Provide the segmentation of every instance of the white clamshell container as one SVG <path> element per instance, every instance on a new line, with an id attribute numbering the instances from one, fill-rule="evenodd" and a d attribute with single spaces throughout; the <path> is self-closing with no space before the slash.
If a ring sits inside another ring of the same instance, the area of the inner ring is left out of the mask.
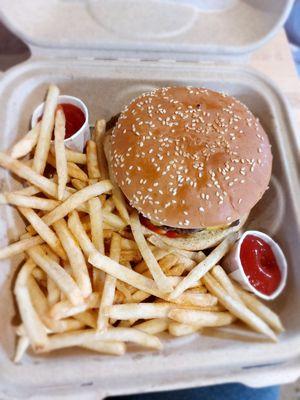
<path id="1" fill-rule="evenodd" d="M 134 96 L 153 87 L 169 85 L 196 85 L 227 92 L 243 101 L 261 121 L 271 141 L 274 158 L 272 187 L 250 214 L 249 223 L 252 229 L 262 229 L 273 236 L 285 253 L 290 268 L 285 292 L 271 305 L 279 314 L 286 328 L 278 343 L 274 344 L 252 335 L 243 340 L 227 333 L 226 337 L 194 335 L 181 339 L 164 339 L 165 347 L 161 353 L 132 349 L 122 357 L 103 356 L 78 349 L 71 349 L 47 355 L 27 354 L 18 366 L 11 362 L 15 344 L 15 306 L 11 289 L 21 258 L 0 261 L 0 398 L 61 399 L 101 399 L 111 395 L 166 390 L 231 382 L 237 382 L 256 387 L 291 382 L 300 376 L 300 208 L 299 165 L 294 128 L 287 103 L 276 86 L 267 78 L 247 67 L 241 58 L 267 41 L 283 24 L 293 1 L 246 0 L 190 0 L 186 1 L 174 0 L 97 0 L 77 1 L 49 0 L 41 5 L 39 0 L 22 2 L 15 0 L 1 0 L 1 10 L 3 19 L 9 27 L 28 43 L 33 54 L 30 59 L 6 72 L 0 81 L 0 114 L 1 150 L 8 149 L 28 128 L 32 112 L 41 101 L 50 82 L 56 83 L 64 94 L 79 97 L 87 105 L 91 122 L 100 117 L 108 119 L 119 111 Z M 10 241 L 16 239 L 23 222 L 11 207 L 0 207 L 0 245 L 4 246 Z M 19 185 L 7 172 L 0 170 L 1 189 L 11 189 Z"/>

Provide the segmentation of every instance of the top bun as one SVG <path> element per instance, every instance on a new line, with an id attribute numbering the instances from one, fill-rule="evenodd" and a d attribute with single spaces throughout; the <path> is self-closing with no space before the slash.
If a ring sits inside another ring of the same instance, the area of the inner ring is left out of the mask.
<path id="1" fill-rule="evenodd" d="M 165 87 L 142 94 L 124 108 L 112 133 L 111 146 L 112 168 L 116 181 L 133 207 L 156 224 L 167 225 L 171 227 L 191 229 L 227 225 L 247 214 L 259 200 L 267 189 L 271 174 L 272 158 L 269 140 L 263 128 L 247 107 L 235 98 L 203 88 L 183 87 Z"/>

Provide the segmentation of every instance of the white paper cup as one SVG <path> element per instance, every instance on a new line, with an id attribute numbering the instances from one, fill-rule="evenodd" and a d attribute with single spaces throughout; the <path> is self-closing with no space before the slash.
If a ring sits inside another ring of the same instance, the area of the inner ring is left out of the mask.
<path id="1" fill-rule="evenodd" d="M 68 138 L 64 140 L 65 145 L 70 149 L 76 151 L 82 152 L 84 148 L 86 143 L 90 138 L 89 117 L 87 108 L 83 101 L 76 97 L 67 95 L 60 95 L 58 99 L 58 104 L 66 103 L 76 106 L 84 113 L 85 117 L 85 121 L 81 128 L 75 134 Z M 39 117 L 43 114 L 44 108 L 44 102 L 37 107 L 33 113 L 31 121 L 31 126 L 33 127 L 37 124 Z"/>
<path id="2" fill-rule="evenodd" d="M 281 249 L 277 243 L 269 236 L 259 231 L 249 231 L 251 230 L 245 232 L 235 244 L 231 250 L 228 254 L 223 260 L 222 265 L 230 277 L 240 283 L 243 288 L 266 300 L 272 300 L 276 298 L 282 291 L 286 285 L 287 273 L 287 262 L 285 257 Z M 253 235 L 262 239 L 270 246 L 273 252 L 280 270 L 281 274 L 281 281 L 278 287 L 271 295 L 267 295 L 260 292 L 254 287 L 250 283 L 244 271 L 241 261 L 240 257 L 240 253 L 241 245 L 246 236 Z"/>

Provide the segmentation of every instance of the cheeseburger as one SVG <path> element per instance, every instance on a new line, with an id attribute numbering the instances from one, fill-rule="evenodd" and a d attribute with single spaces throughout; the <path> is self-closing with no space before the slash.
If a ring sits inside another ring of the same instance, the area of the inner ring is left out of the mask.
<path id="1" fill-rule="evenodd" d="M 164 87 L 145 93 L 136 98 L 122 111 L 106 144 L 111 162 L 111 168 L 115 180 L 132 207 L 138 210 L 141 222 L 144 226 L 147 233 L 159 235 L 164 242 L 173 246 L 189 250 L 198 250 L 214 246 L 230 233 L 239 230 L 244 223 L 250 211 L 267 189 L 271 174 L 272 158 L 269 140 L 262 126 L 246 106 L 233 97 L 203 88 L 187 87 Z"/>

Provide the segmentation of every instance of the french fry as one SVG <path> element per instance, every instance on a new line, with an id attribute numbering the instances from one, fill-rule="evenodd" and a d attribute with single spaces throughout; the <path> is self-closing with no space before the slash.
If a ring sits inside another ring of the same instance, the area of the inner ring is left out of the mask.
<path id="1" fill-rule="evenodd" d="M 232 323 L 235 318 L 228 312 L 217 312 L 197 310 L 185 309 L 173 309 L 169 311 L 167 317 L 181 323 L 189 325 L 195 325 L 201 327 L 207 326 L 209 327 L 214 326 L 214 327 L 227 325 Z"/>
<path id="2" fill-rule="evenodd" d="M 170 253 L 166 250 L 160 249 L 155 249 L 154 251 L 153 249 L 153 254 L 157 261 L 159 261 L 167 255 Z M 148 270 L 147 265 L 145 261 L 143 261 L 141 262 L 134 267 L 135 271 L 139 273 L 143 273 L 147 271 Z"/>
<path id="3" fill-rule="evenodd" d="M 65 189 L 68 179 L 68 174 L 67 161 L 64 143 L 65 135 L 65 129 L 66 121 L 65 116 L 63 110 L 60 105 L 57 109 L 55 116 L 54 139 L 55 156 L 56 162 L 56 167 L 58 178 L 58 199 L 61 200 L 63 199 Z"/>
<path id="4" fill-rule="evenodd" d="M 83 322 L 79 322 L 69 318 L 58 320 L 54 320 L 48 317 L 48 312 L 49 304 L 44 294 L 31 275 L 28 280 L 31 300 L 40 318 L 44 324 L 47 328 L 47 332 L 56 333 L 60 333 L 66 331 L 74 330 L 82 328 L 85 324 Z"/>
<path id="5" fill-rule="evenodd" d="M 34 307 L 38 314 L 42 320 L 43 316 L 47 314 L 49 306 L 45 295 L 36 281 L 33 277 L 34 276 L 29 276 L 28 279 L 28 288 L 30 295 L 30 297 Z"/>
<path id="6" fill-rule="evenodd" d="M 97 197 L 90 199 L 88 203 L 89 205 L 89 209 L 91 229 L 91 233 L 92 241 L 94 245 L 97 250 L 104 254 L 104 246 L 103 227 L 103 223 L 102 208 L 101 201 Z"/>
<path id="7" fill-rule="evenodd" d="M 159 318 L 157 319 L 151 319 L 140 323 L 134 326 L 135 329 L 138 329 L 149 334 L 153 334 L 153 335 L 166 331 L 168 328 L 168 320 L 164 318 Z"/>
<path id="8" fill-rule="evenodd" d="M 70 180 L 72 181 L 71 182 L 75 189 L 80 190 L 86 187 L 87 186 L 87 182 L 84 181 L 79 179 L 74 178 Z"/>
<path id="9" fill-rule="evenodd" d="M 67 162 L 68 172 L 69 176 L 73 178 L 73 179 L 77 179 L 83 182 L 88 182 L 88 177 L 86 173 L 75 163 L 71 162 Z"/>
<path id="10" fill-rule="evenodd" d="M 178 256 L 174 254 L 170 253 L 172 254 L 168 254 L 159 261 L 159 264 L 161 268 L 165 273 L 171 269 L 177 262 L 178 260 Z"/>
<path id="11" fill-rule="evenodd" d="M 59 202 L 55 200 L 37 197 L 38 196 L 30 196 L 19 194 L 13 193 L 6 193 L 0 194 L 0 204 L 8 204 L 23 207 L 36 209 L 40 210 L 49 211 L 53 209 L 59 205 Z"/>
<path id="12" fill-rule="evenodd" d="M 31 168 L 32 168 L 33 160 L 34 159 L 23 159 L 22 162 L 23 164 Z"/>
<path id="13" fill-rule="evenodd" d="M 105 199 L 104 204 L 102 207 L 104 211 L 109 212 L 113 212 L 115 208 L 115 204 L 112 197 L 108 197 L 110 198 Z"/>
<path id="14" fill-rule="evenodd" d="M 69 216 L 68 221 L 68 226 L 70 230 L 76 239 L 86 257 L 87 257 L 91 254 L 96 251 L 96 249 L 87 234 L 82 225 L 78 214 L 77 211 L 72 211 Z"/>
<path id="15" fill-rule="evenodd" d="M 127 225 L 128 225 L 130 220 L 129 218 L 129 214 L 127 208 L 125 199 L 123 194 L 120 189 L 116 186 L 114 186 L 112 190 L 112 195 L 114 203 L 121 217 L 126 224 Z"/>
<path id="16" fill-rule="evenodd" d="M 101 178 L 101 173 L 98 165 L 98 161 L 97 148 L 95 141 L 91 140 L 88 140 L 86 146 L 87 166 L 88 173 L 88 177 L 91 179 L 95 179 L 97 180 Z"/>
<path id="17" fill-rule="evenodd" d="M 113 191 L 112 189 L 113 199 L 116 207 L 120 214 L 120 215 L 127 225 L 130 223 L 130 219 L 125 200 L 123 194 L 118 186 L 115 181 L 110 164 L 110 140 L 108 135 L 103 142 L 103 145 L 105 156 L 107 162 L 109 179 L 110 179 L 113 185 Z"/>
<path id="18" fill-rule="evenodd" d="M 136 303 L 140 303 L 142 302 L 151 296 L 151 294 L 147 293 L 146 292 L 141 290 L 138 290 L 134 292 L 131 297 L 131 302 Z"/>
<path id="19" fill-rule="evenodd" d="M 154 336 L 133 328 L 109 328 L 104 332 L 98 332 L 92 329 L 88 329 L 80 331 L 67 333 L 53 335 L 49 337 L 49 341 L 47 345 L 38 349 L 38 353 L 52 351 L 57 349 L 76 346 L 80 346 L 89 342 L 93 342 L 98 340 L 130 342 L 138 344 L 142 346 L 158 350 L 162 348 L 162 344 L 158 338 Z"/>
<path id="20" fill-rule="evenodd" d="M 200 326 L 183 324 L 175 321 L 170 321 L 168 326 L 168 330 L 171 335 L 176 337 L 185 336 L 199 331 L 201 328 Z"/>
<path id="21" fill-rule="evenodd" d="M 8 155 L 0 152 L 0 166 L 7 169 L 12 172 L 19 177 L 24 179 L 33 185 L 38 187 L 45 193 L 55 198 L 57 197 L 57 185 L 52 181 L 37 173 L 32 169 L 23 163 L 19 161 L 14 159 Z"/>
<path id="22" fill-rule="evenodd" d="M 233 233 L 226 238 L 202 261 L 196 266 L 189 273 L 179 284 L 170 295 L 170 299 L 175 299 L 179 296 L 194 283 L 203 277 L 213 266 L 217 264 L 219 260 L 223 257 L 235 241 L 238 235 L 237 233 Z"/>
<path id="23" fill-rule="evenodd" d="M 139 250 L 123 250 L 121 253 L 120 259 L 120 263 L 124 265 L 125 264 L 129 262 L 133 262 L 136 263 L 141 261 L 142 260 L 142 256 Z M 149 277 L 151 277 L 151 273 L 150 272 Z"/>
<path id="24" fill-rule="evenodd" d="M 103 219 L 105 223 L 110 225 L 113 229 L 117 230 L 121 230 L 125 228 L 127 224 L 118 216 L 117 215 L 107 211 L 103 210 Z"/>
<path id="25" fill-rule="evenodd" d="M 262 333 L 268 337 L 273 341 L 277 342 L 277 338 L 274 333 L 264 321 L 251 311 L 242 303 L 229 296 L 227 292 L 223 288 L 215 279 L 210 273 L 207 273 L 202 279 L 208 290 L 218 298 L 220 303 L 224 305 L 232 314 L 243 321 L 249 326 L 257 332 Z"/>
<path id="26" fill-rule="evenodd" d="M 100 297 L 99 293 L 94 292 L 86 299 L 85 299 L 84 303 L 77 306 L 74 306 L 69 300 L 65 300 L 61 301 L 53 306 L 50 311 L 49 314 L 52 319 L 57 320 L 73 316 L 91 309 L 99 307 L 99 303 Z"/>
<path id="27" fill-rule="evenodd" d="M 134 240 L 127 239 L 122 237 L 121 240 L 121 249 L 124 250 L 134 250 L 138 249 L 138 248 Z"/>
<path id="28" fill-rule="evenodd" d="M 41 247 L 51 259 L 58 263 L 60 262 L 60 257 L 45 243 L 46 244 L 42 244 Z M 68 262 L 65 260 L 61 261 L 64 262 Z"/>
<path id="29" fill-rule="evenodd" d="M 89 182 L 88 181 L 88 177 L 86 173 L 76 164 L 68 161 L 66 164 L 67 168 L 67 176 L 66 180 L 68 181 L 68 177 L 79 180 L 85 183 Z M 56 160 L 55 156 L 54 156 L 50 153 L 49 152 L 47 159 L 47 163 L 52 166 L 52 167 L 57 169 Z"/>
<path id="30" fill-rule="evenodd" d="M 211 295 L 212 294 L 204 293 L 206 294 L 198 293 L 188 293 L 187 291 L 184 293 L 175 300 L 176 303 L 181 304 L 200 307 L 205 307 L 214 306 L 217 304 L 218 300 L 216 297 Z"/>
<path id="31" fill-rule="evenodd" d="M 17 344 L 13 361 L 15 363 L 19 363 L 28 348 L 30 344 L 30 342 L 27 336 L 19 336 L 19 338 L 17 340 Z"/>
<path id="32" fill-rule="evenodd" d="M 21 315 L 26 334 L 32 346 L 35 350 L 46 345 L 47 343 L 47 333 L 45 328 L 34 308 L 31 301 L 27 283 L 28 278 L 31 272 L 35 267 L 33 260 L 29 259 L 25 263 L 22 267 L 18 275 L 14 291 L 16 296 L 19 311 Z"/>
<path id="33" fill-rule="evenodd" d="M 166 293 L 170 293 L 173 288 L 169 283 L 167 279 L 156 259 L 148 246 L 146 241 L 142 233 L 138 214 L 135 210 L 130 217 L 130 222 L 133 235 L 139 249 L 151 273 L 156 284 L 160 291 Z"/>
<path id="34" fill-rule="evenodd" d="M 119 320 L 140 319 L 166 318 L 168 317 L 168 314 L 171 309 L 179 306 L 171 303 L 140 303 L 138 304 L 132 303 L 128 304 L 111 305 L 105 308 L 104 312 L 107 317 L 112 318 Z"/>
<path id="35" fill-rule="evenodd" d="M 39 193 L 40 193 L 40 189 L 34 186 L 28 186 L 26 187 L 9 193 L 12 194 L 27 196 L 33 196 Z"/>
<path id="36" fill-rule="evenodd" d="M 85 259 L 80 248 L 72 234 L 68 228 L 66 221 L 62 219 L 53 224 L 53 227 L 63 246 L 68 257 L 74 278 L 76 282 L 82 293 L 83 297 L 88 297 L 92 292 L 92 288 L 88 271 Z"/>
<path id="37" fill-rule="evenodd" d="M 157 297 L 161 297 L 162 295 L 161 291 L 157 287 L 154 281 L 125 267 L 106 256 L 105 256 L 98 252 L 94 252 L 89 255 L 88 261 L 94 266 L 98 268 L 120 280 L 141 290 L 151 294 Z"/>
<path id="38" fill-rule="evenodd" d="M 118 327 L 127 328 L 129 328 L 133 326 L 137 320 L 135 319 L 131 319 L 129 320 L 121 320 L 118 325 Z"/>
<path id="39" fill-rule="evenodd" d="M 44 222 L 38 215 L 38 214 L 31 209 L 23 207 L 19 207 L 18 209 L 25 218 L 29 221 L 31 225 L 34 229 L 39 235 L 50 247 L 58 256 L 65 260 L 67 257 L 65 251 L 64 251 L 58 238 L 54 232 Z"/>
<path id="40" fill-rule="evenodd" d="M 130 303 L 132 298 L 130 290 L 128 289 L 128 285 L 123 282 L 117 280 L 116 285 L 117 290 L 123 294 L 125 299 L 125 302 Z"/>
<path id="41" fill-rule="evenodd" d="M 58 320 L 54 320 L 50 319 L 46 314 L 42 319 L 45 324 L 49 330 L 53 333 L 62 333 L 71 331 L 75 331 L 83 328 L 85 325 L 84 323 L 78 320 L 71 318 L 64 319 Z"/>
<path id="42" fill-rule="evenodd" d="M 196 293 L 194 294 L 203 293 L 208 293 L 208 292 L 205 286 L 198 286 L 191 288 L 185 291 L 185 293 Z"/>
<path id="43" fill-rule="evenodd" d="M 95 128 L 92 134 L 92 139 L 96 142 L 97 146 L 97 148 L 98 162 L 102 179 L 108 179 L 109 175 L 108 174 L 108 169 L 105 155 L 104 150 L 104 139 L 105 133 L 106 123 L 104 119 L 100 120 L 97 120 L 95 124 Z"/>
<path id="44" fill-rule="evenodd" d="M 76 193 L 76 189 L 72 187 L 68 186 L 67 185 L 66 190 L 65 192 L 66 193 L 70 194 L 69 195 L 72 194 Z M 65 195 L 65 199 L 64 197 L 65 200 L 68 196 L 68 194 L 66 197 L 66 194 Z"/>
<path id="45" fill-rule="evenodd" d="M 71 150 L 67 148 L 66 149 L 66 153 L 67 161 L 70 162 L 77 164 L 81 164 L 85 165 L 86 163 L 86 154 Z"/>
<path id="46" fill-rule="evenodd" d="M 41 122 L 40 130 L 34 156 L 33 163 L 33 170 L 39 174 L 43 174 L 46 164 L 47 157 L 49 152 L 51 141 L 52 132 L 54 127 L 55 112 L 58 100 L 59 93 L 59 89 L 54 85 L 50 85 L 48 91 L 45 103 L 44 110 Z"/>
<path id="47" fill-rule="evenodd" d="M 219 283 L 226 291 L 229 295 L 237 301 L 241 301 L 241 300 L 238 293 L 235 288 L 230 279 L 226 273 L 220 265 L 217 265 L 211 269 L 211 274 Z"/>
<path id="48" fill-rule="evenodd" d="M 37 246 L 26 251 L 29 252 L 28 253 L 33 260 L 40 268 L 44 270 L 57 285 L 60 289 L 67 297 L 73 305 L 78 305 L 83 303 L 83 298 L 81 293 L 78 287 L 74 281 L 66 271 L 58 264 L 54 261 L 43 251 L 41 247 Z"/>
<path id="49" fill-rule="evenodd" d="M 105 279 L 104 286 L 101 299 L 97 323 L 97 331 L 102 331 L 108 328 L 108 318 L 105 314 L 104 311 L 106 307 L 112 305 L 114 300 L 115 294 L 116 278 L 106 273 Z M 121 240 L 120 236 L 116 233 L 114 233 L 111 240 L 110 251 L 110 258 L 116 262 L 119 262 L 121 247 Z"/>
<path id="50" fill-rule="evenodd" d="M 35 267 L 37 268 L 34 268 L 32 272 L 32 276 L 37 280 L 39 281 L 46 280 L 47 278 L 47 276 L 43 270 L 42 271 L 39 267 Z"/>
<path id="51" fill-rule="evenodd" d="M 204 260 L 205 258 L 206 257 L 204 252 L 200 251 L 196 251 L 196 254 L 193 255 L 192 259 L 196 262 L 198 263 Z"/>
<path id="52" fill-rule="evenodd" d="M 71 162 L 77 164 L 81 164 L 85 165 L 86 163 L 86 154 L 71 150 L 67 148 L 65 148 L 66 157 L 68 162 Z M 54 155 L 55 155 L 55 149 L 53 145 L 51 145 L 50 150 L 51 154 Z"/>
<path id="53" fill-rule="evenodd" d="M 239 296 L 249 309 L 263 320 L 272 328 L 277 332 L 280 333 L 284 331 L 284 328 L 277 314 L 276 315 L 273 311 L 260 301 L 253 295 L 249 293 L 237 285 L 235 283 L 234 286 Z"/>
<path id="54" fill-rule="evenodd" d="M 44 222 L 48 225 L 50 225 L 59 220 L 63 218 L 72 211 L 76 209 L 78 206 L 92 198 L 98 196 L 103 193 L 111 190 L 112 186 L 110 181 L 103 181 L 87 187 L 75 193 L 70 195 L 65 201 L 53 210 L 51 211 L 43 217 Z"/>
<path id="55" fill-rule="evenodd" d="M 86 310 L 86 311 L 79 313 L 73 316 L 73 318 L 82 322 L 87 326 L 92 328 L 96 328 L 97 326 L 97 318 L 96 314 L 92 311 L 90 310 Z"/>
<path id="56" fill-rule="evenodd" d="M 35 127 L 34 127 L 17 142 L 12 148 L 10 152 L 11 157 L 15 159 L 21 158 L 25 156 L 33 150 L 33 149 L 36 145 L 38 141 L 39 134 L 40 128 L 40 123 L 39 121 Z"/>
<path id="57" fill-rule="evenodd" d="M 89 350 L 94 351 L 105 354 L 116 355 L 124 355 L 126 351 L 126 347 L 125 343 L 118 341 L 100 341 L 98 340 L 94 342 L 88 342 L 80 346 L 81 347 Z"/>
<path id="58" fill-rule="evenodd" d="M 49 306 L 51 306 L 55 304 L 59 301 L 60 297 L 60 291 L 58 287 L 54 281 L 48 276 L 47 277 L 47 299 Z M 53 260 L 58 263 L 59 263 L 59 257 L 51 250 L 47 244 L 45 244 L 41 246 L 48 256 Z"/>
<path id="59" fill-rule="evenodd" d="M 51 306 L 55 304 L 59 301 L 60 295 L 60 291 L 58 287 L 54 281 L 48 276 L 47 279 L 47 299 L 50 307 Z"/>
<path id="60" fill-rule="evenodd" d="M 173 267 L 169 269 L 166 273 L 167 276 L 180 276 L 184 273 L 185 269 L 185 266 L 180 263 L 178 263 Z"/>
<path id="61" fill-rule="evenodd" d="M 34 237 L 29 237 L 18 241 L 1 249 L 0 250 L 0 260 L 2 259 L 9 258 L 24 252 L 30 248 L 40 244 L 44 242 L 42 238 L 39 236 L 32 236 Z"/>
<path id="62" fill-rule="evenodd" d="M 184 256 L 179 255 L 178 260 L 178 265 L 179 263 L 184 270 L 185 271 L 190 271 L 197 265 L 196 261 L 195 261 L 190 258 L 188 258 Z M 204 253 L 202 258 L 201 256 L 201 261 L 203 261 L 205 257 Z"/>

